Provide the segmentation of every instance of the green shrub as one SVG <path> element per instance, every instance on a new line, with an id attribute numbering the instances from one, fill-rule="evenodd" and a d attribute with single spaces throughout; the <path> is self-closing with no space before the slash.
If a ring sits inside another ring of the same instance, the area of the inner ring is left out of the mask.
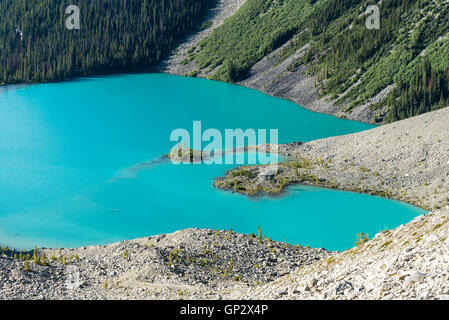
<path id="1" fill-rule="evenodd" d="M 360 233 L 356 236 L 356 240 L 355 245 L 357 246 L 367 242 L 370 240 L 369 237 L 369 235 L 365 233 L 362 232 Z"/>

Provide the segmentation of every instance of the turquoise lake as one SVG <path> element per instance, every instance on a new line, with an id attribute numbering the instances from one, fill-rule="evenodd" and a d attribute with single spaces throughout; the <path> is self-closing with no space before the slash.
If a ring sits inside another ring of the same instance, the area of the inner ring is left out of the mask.
<path id="1" fill-rule="evenodd" d="M 232 129 L 279 129 L 279 142 L 307 141 L 366 130 L 373 126 L 311 112 L 289 101 L 278 99 L 244 87 L 206 80 L 179 77 L 162 74 L 135 74 L 89 78 L 69 82 L 0 88 L 0 243 L 18 248 L 45 247 L 71 247 L 95 244 L 106 244 L 121 240 L 172 232 L 181 229 L 196 227 L 202 228 L 227 229 L 249 234 L 261 227 L 264 235 L 280 241 L 341 251 L 354 245 L 356 234 L 367 231 L 373 237 L 378 231 L 405 223 L 426 211 L 403 203 L 366 195 L 301 186 L 290 187 L 283 196 L 251 198 L 215 189 L 212 185 L 214 177 L 223 175 L 233 165 L 175 165 L 158 159 L 173 147 L 169 134 L 176 128 L 192 129 L 192 122 L 201 120 L 203 128 Z"/>

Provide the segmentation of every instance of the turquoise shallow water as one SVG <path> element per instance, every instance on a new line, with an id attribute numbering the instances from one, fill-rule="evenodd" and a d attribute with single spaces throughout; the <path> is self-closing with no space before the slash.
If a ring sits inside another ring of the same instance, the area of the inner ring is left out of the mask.
<path id="1" fill-rule="evenodd" d="M 169 232 L 190 227 L 230 229 L 245 233 L 257 232 L 258 226 L 273 239 L 336 250 L 345 249 L 353 245 L 356 234 L 362 231 L 373 235 L 380 230 L 407 222 L 425 211 L 402 203 L 364 195 L 299 186 L 293 187 L 282 197 L 252 199 L 212 188 L 212 178 L 223 174 L 232 165 L 174 165 L 157 159 L 174 145 L 169 139 L 172 130 L 178 128 L 192 129 L 192 121 L 201 119 L 203 129 L 216 128 L 223 132 L 227 128 L 279 129 L 279 142 L 306 141 L 370 129 L 369 125 L 311 112 L 287 101 L 271 97 L 243 87 L 205 80 L 177 77 L 161 74 L 137 74 L 83 79 L 71 82 L 4 88 L 0 90 L 0 243 L 23 248 L 38 246 L 55 247 L 110 243 L 115 241 Z"/>

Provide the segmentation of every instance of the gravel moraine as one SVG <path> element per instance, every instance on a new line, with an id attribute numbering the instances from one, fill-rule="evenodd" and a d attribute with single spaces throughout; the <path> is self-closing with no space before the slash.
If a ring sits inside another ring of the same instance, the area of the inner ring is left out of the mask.
<path id="1" fill-rule="evenodd" d="M 28 271 L 24 261 L 12 258 L 10 252 L 0 253 L 0 299 L 219 299 L 225 296 L 236 296 L 251 287 L 267 283 L 291 272 L 301 266 L 307 265 L 330 255 L 329 251 L 322 249 L 315 249 L 293 246 L 254 235 L 244 235 L 229 231 L 222 231 L 203 229 L 188 229 L 169 234 L 120 242 L 105 246 L 95 246 L 72 249 L 37 249 L 37 255 L 41 258 L 37 264 L 30 258 Z M 31 258 L 34 252 L 28 252 Z"/>

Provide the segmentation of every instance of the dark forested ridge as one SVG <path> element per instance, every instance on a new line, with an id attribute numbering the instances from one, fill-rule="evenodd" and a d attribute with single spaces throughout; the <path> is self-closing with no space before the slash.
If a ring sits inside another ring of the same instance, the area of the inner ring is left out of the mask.
<path id="1" fill-rule="evenodd" d="M 177 42 L 200 25 L 208 9 L 215 5 L 216 0 L 73 0 L 69 1 L 53 0 L 0 0 L 0 83 L 54 81 L 67 79 L 76 76 L 85 76 L 91 74 L 138 70 L 149 67 L 168 54 Z M 67 18 L 66 9 L 69 5 L 77 5 L 80 10 L 80 29 L 68 30 L 65 23 Z"/>
<path id="2" fill-rule="evenodd" d="M 323 94 L 339 98 L 338 102 L 349 102 L 349 106 L 345 106 L 345 111 L 351 112 L 352 108 L 365 103 L 389 85 L 393 88 L 384 100 L 371 108 L 381 117 L 390 122 L 410 117 L 449 105 L 449 58 L 447 50 L 449 26 L 449 3 L 437 0 L 385 0 L 379 4 L 381 25 L 377 31 L 366 28 L 365 22 L 368 16 L 363 12 L 372 2 L 364 0 L 334 0 L 326 2 L 311 15 L 308 35 L 312 45 L 306 55 L 312 62 L 309 72 L 316 77 L 316 85 L 322 89 Z"/>

